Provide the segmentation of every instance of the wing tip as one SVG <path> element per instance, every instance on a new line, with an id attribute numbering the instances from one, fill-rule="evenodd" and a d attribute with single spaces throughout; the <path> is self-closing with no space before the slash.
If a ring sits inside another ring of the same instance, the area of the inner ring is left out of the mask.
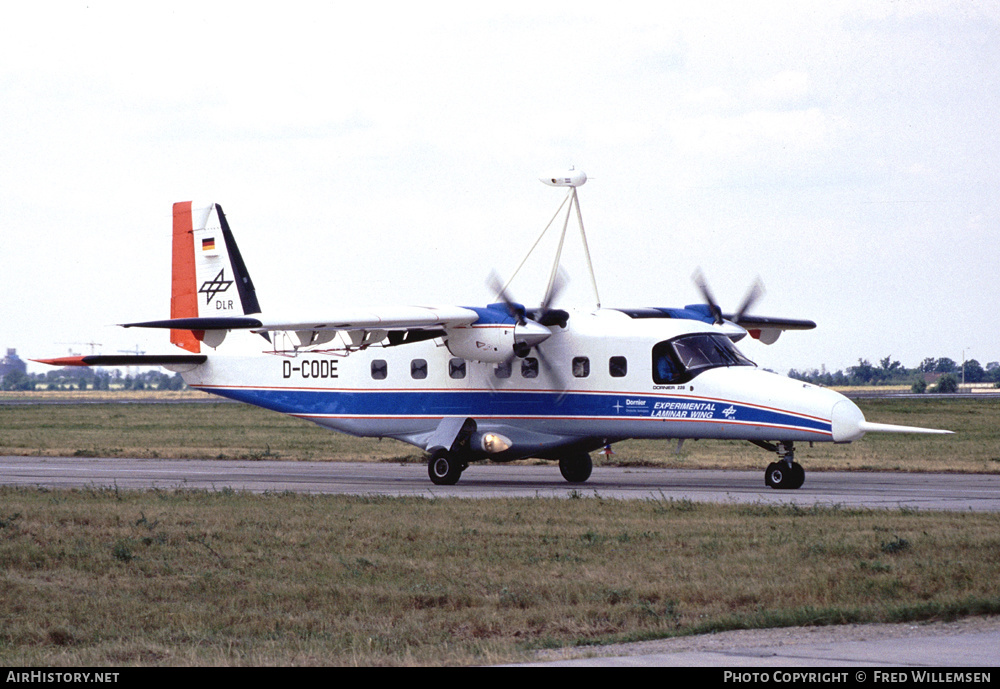
<path id="1" fill-rule="evenodd" d="M 71 356 L 69 357 L 60 357 L 48 359 L 28 359 L 31 361 L 53 366 L 88 366 L 85 360 L 86 356 Z"/>

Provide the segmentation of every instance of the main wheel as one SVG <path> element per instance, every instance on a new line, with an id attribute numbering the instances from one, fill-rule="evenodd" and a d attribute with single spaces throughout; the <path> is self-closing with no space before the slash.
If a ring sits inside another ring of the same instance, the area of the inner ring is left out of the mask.
<path id="1" fill-rule="evenodd" d="M 440 450 L 430 457 L 428 464 L 428 473 L 432 482 L 437 485 L 453 485 L 457 483 L 465 467 L 461 462 L 457 461 L 452 454 L 444 450 Z"/>
<path id="2" fill-rule="evenodd" d="M 585 453 L 579 453 L 581 454 L 564 457 L 559 460 L 559 465 L 560 471 L 565 480 L 571 483 L 582 483 L 588 480 L 592 472 L 593 465 L 589 454 Z"/>

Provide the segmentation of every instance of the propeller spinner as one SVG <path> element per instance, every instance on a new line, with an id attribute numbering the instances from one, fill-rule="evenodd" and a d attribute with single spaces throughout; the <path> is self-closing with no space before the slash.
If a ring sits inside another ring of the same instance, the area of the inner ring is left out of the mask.
<path id="1" fill-rule="evenodd" d="M 565 327 L 569 317 L 566 311 L 551 308 L 551 304 L 557 299 L 566 282 L 564 274 L 560 272 L 537 309 L 526 310 L 524 306 L 514 300 L 496 272 L 491 272 L 488 281 L 489 287 L 496 293 L 499 300 L 506 305 L 508 311 L 516 321 L 514 332 L 514 354 L 520 358 L 527 357 L 531 350 L 553 334 L 549 326 Z"/>
<path id="2" fill-rule="evenodd" d="M 707 306 L 712 314 L 716 325 L 720 325 L 726 320 L 718 303 L 715 299 L 702 272 L 698 268 L 692 278 L 699 289 Z M 760 298 L 764 292 L 763 284 L 758 277 L 748 290 L 737 312 L 728 318 L 731 322 L 738 324 Z"/>
<path id="3" fill-rule="evenodd" d="M 545 355 L 539 345 L 552 335 L 551 326 L 566 327 L 570 315 L 565 310 L 551 308 L 567 282 L 565 274 L 559 270 L 538 308 L 527 310 L 512 298 L 507 288 L 495 272 L 491 272 L 487 284 L 497 295 L 498 300 L 504 303 L 512 317 L 517 321 L 514 332 L 513 356 L 524 359 L 529 356 L 533 349 L 542 367 L 546 370 L 558 389 L 565 393 L 566 387 L 565 380 L 558 370 Z"/>

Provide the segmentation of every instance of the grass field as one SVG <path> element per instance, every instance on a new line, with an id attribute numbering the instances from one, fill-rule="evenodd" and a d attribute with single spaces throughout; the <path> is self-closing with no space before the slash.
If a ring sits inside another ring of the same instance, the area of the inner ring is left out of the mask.
<path id="1" fill-rule="evenodd" d="M 422 451 L 394 440 L 360 439 L 327 431 L 307 422 L 245 405 L 229 403 L 171 404 L 108 404 L 0 406 L 0 454 L 74 456 L 272 459 L 330 461 L 423 461 Z M 1000 400 L 927 399 L 857 401 L 868 419 L 878 422 L 955 430 L 953 437 L 904 434 L 869 434 L 860 441 L 847 445 L 798 443 L 796 457 L 808 470 L 862 470 L 1000 472 Z M 628 441 L 614 445 L 615 456 L 607 459 L 595 454 L 595 463 L 690 468 L 763 469 L 773 456 L 744 441 L 688 441 L 678 454 L 675 441 Z"/>
<path id="2" fill-rule="evenodd" d="M 618 501 L 595 498 L 475 500 L 190 492 L 50 491 L 0 488 L 0 663 L 6 666 L 237 665 L 459 665 L 523 661 L 536 649 L 652 638 L 738 628 L 940 619 L 1000 612 L 1000 515 L 697 504 L 685 501 Z"/>
<path id="3" fill-rule="evenodd" d="M 526 660 L 537 649 L 645 639 L 737 628 L 941 619 L 1000 612 L 1000 515 L 987 514 L 699 504 L 686 501 L 617 501 L 598 498 L 465 500 L 183 491 L 49 490 L 0 488 L 0 664 L 11 666 L 236 665 L 465 665 Z M 268 458 L 291 460 L 423 461 L 420 451 L 397 442 L 353 439 L 280 415 L 237 404 L 109 404 L 0 406 L 0 453 L 23 455 Z M 808 469 L 999 471 L 1000 467 L 1000 405 L 995 401 L 929 399 L 858 402 L 869 420 L 951 429 L 955 437 L 871 435 L 851 446 L 799 444 L 798 458 Z M 655 466 L 761 468 L 772 456 L 746 443 L 688 441 L 679 455 L 672 442 L 617 443 L 613 463 Z"/>

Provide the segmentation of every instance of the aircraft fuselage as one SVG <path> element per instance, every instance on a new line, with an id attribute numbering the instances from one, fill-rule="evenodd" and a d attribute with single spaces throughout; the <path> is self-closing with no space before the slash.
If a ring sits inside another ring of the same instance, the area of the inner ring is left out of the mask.
<path id="1" fill-rule="evenodd" d="M 210 355 L 206 363 L 183 375 L 191 387 L 309 420 L 328 428 L 353 435 L 395 438 L 429 450 L 428 442 L 446 419 L 473 419 L 478 436 L 465 449 L 470 459 L 507 460 L 530 456 L 553 457 L 566 447 L 587 451 L 624 438 L 737 439 L 768 441 L 849 441 L 856 438 L 835 423 L 837 405 L 857 408 L 839 393 L 761 370 L 746 361 L 740 365 L 716 365 L 668 379 L 655 370 L 657 344 L 700 333 L 726 338 L 717 326 L 687 319 L 654 318 L 636 319 L 611 308 L 591 313 L 574 311 L 565 328 L 557 328 L 544 345 L 544 359 L 533 352 L 500 364 L 470 361 L 454 356 L 442 338 L 395 347 L 374 346 L 338 355 L 300 351 L 293 355 L 258 354 L 245 356 Z M 486 433 L 499 434 L 510 443 L 504 449 L 485 450 L 480 439 Z"/>

